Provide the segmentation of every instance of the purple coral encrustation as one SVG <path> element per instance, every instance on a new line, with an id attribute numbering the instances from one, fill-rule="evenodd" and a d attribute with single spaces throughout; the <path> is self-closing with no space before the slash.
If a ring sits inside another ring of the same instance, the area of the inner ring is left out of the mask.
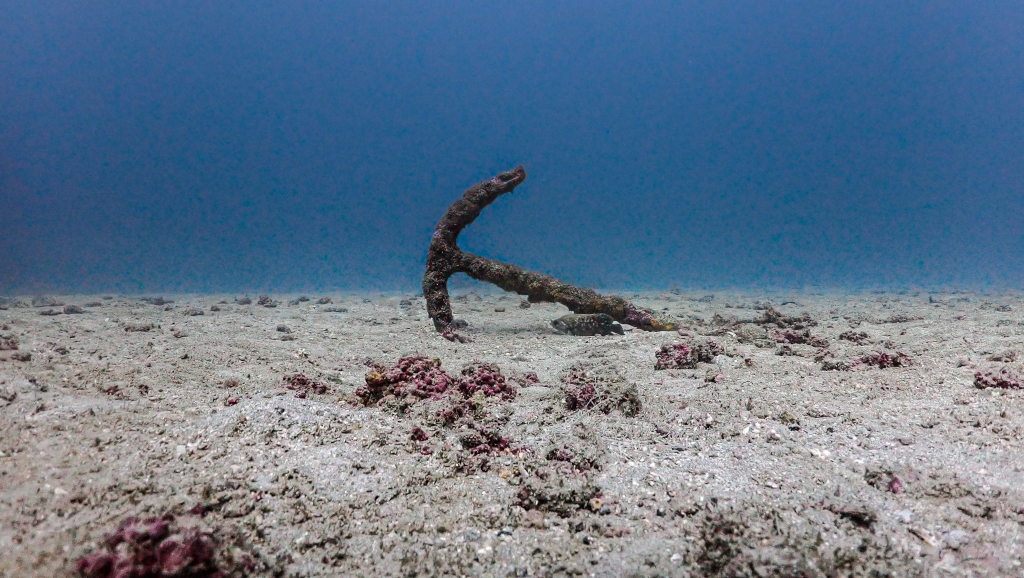
<path id="1" fill-rule="evenodd" d="M 282 378 L 287 389 L 296 391 L 296 398 L 305 398 L 310 392 L 318 394 L 326 394 L 329 390 L 326 384 L 314 380 L 298 372 L 297 374 L 287 375 Z"/>
<path id="2" fill-rule="evenodd" d="M 510 441 L 507 437 L 503 436 L 496 430 L 482 425 L 474 424 L 474 431 L 461 437 L 460 442 L 464 449 L 469 450 L 474 455 L 487 454 L 507 449 L 510 445 Z"/>
<path id="3" fill-rule="evenodd" d="M 429 439 L 429 434 L 419 426 L 417 426 L 412 429 L 410 437 L 411 440 L 420 442 L 425 441 Z"/>
<path id="4" fill-rule="evenodd" d="M 476 392 L 481 392 L 488 397 L 499 396 L 507 402 L 515 399 L 517 392 L 516 388 L 506 380 L 497 365 L 486 363 L 475 363 L 462 369 L 458 385 L 459 391 L 467 398 L 473 396 Z"/>
<path id="5" fill-rule="evenodd" d="M 774 338 L 777 343 L 792 344 L 805 344 L 821 348 L 828 347 L 829 343 L 825 338 L 811 335 L 810 330 L 798 331 L 787 329 L 786 330 L 775 332 Z"/>
<path id="6" fill-rule="evenodd" d="M 567 388 L 565 395 L 565 406 L 567 410 L 572 411 L 586 410 L 595 407 L 597 400 L 597 391 L 595 385 L 590 381 L 579 386 Z"/>
<path id="7" fill-rule="evenodd" d="M 463 369 L 459 378 L 452 377 L 442 369 L 440 360 L 417 356 L 410 356 L 399 359 L 397 363 L 389 368 L 379 365 L 366 375 L 366 384 L 356 391 L 356 395 L 366 404 L 374 403 L 388 396 L 399 398 L 411 397 L 415 399 L 438 398 L 448 393 L 453 385 L 457 386 L 459 393 L 468 398 L 481 391 L 487 397 L 499 396 L 506 401 L 512 401 L 517 395 L 517 388 L 507 380 L 497 365 L 485 363 L 474 363 Z"/>
<path id="8" fill-rule="evenodd" d="M 684 342 L 663 345 L 655 355 L 657 360 L 655 370 L 674 369 L 691 369 L 696 368 L 698 363 L 711 363 L 716 356 L 724 354 L 724 347 L 712 340 L 692 346 Z"/>
<path id="9" fill-rule="evenodd" d="M 875 352 L 863 356 L 857 361 L 862 364 L 883 369 L 891 367 L 905 367 L 912 364 L 910 357 L 903 353 L 899 352 L 892 354 L 885 352 Z"/>
<path id="10" fill-rule="evenodd" d="M 1004 367 L 997 371 L 975 372 L 974 386 L 980 389 L 989 388 L 1016 389 L 1024 389 L 1024 378 L 1019 374 Z"/>
<path id="11" fill-rule="evenodd" d="M 454 380 L 441 367 L 440 359 L 431 359 L 420 356 L 408 356 L 399 359 L 392 367 L 386 369 L 382 364 L 367 374 L 365 378 L 366 384 L 356 390 L 356 395 L 367 405 L 389 396 L 401 398 L 412 396 L 418 399 L 437 397 L 445 393 Z"/>
<path id="12" fill-rule="evenodd" d="M 215 559 L 217 542 L 212 533 L 195 528 L 178 527 L 174 515 L 166 514 L 159 517 L 144 518 L 128 517 L 121 522 L 115 532 L 106 538 L 105 549 L 83 556 L 76 565 L 79 575 L 88 578 L 152 578 L 165 577 L 220 578 L 226 575 L 224 570 L 218 568 Z"/>

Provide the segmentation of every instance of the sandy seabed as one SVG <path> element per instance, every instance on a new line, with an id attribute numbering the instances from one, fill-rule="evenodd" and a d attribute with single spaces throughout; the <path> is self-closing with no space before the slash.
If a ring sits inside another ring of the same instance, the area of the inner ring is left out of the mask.
<path id="1" fill-rule="evenodd" d="M 1024 576 L 1024 389 L 975 387 L 977 371 L 1019 375 L 1024 352 L 1024 299 L 1018 293 L 646 293 L 633 300 L 679 317 L 685 335 L 629 330 L 618 337 L 556 335 L 549 322 L 569 311 L 556 303 L 523 307 L 515 294 L 456 294 L 453 307 L 471 343 L 449 343 L 433 331 L 420 296 L 391 294 L 276 296 L 276 307 L 243 304 L 226 295 L 164 295 L 165 302 L 122 296 L 58 296 L 51 302 L 18 297 L 0 301 L 0 576 L 77 576 L 79 559 L 105 551 L 125 559 L 199 535 L 215 555 L 182 554 L 162 569 L 169 575 L 209 575 L 216 564 L 228 575 L 372 576 Z M 358 396 L 367 376 L 413 354 L 439 360 L 451 385 L 435 398 Z M 664 344 L 710 341 L 725 349 L 688 368 L 655 370 L 656 354 Z M 136 536 L 114 549 L 107 541 L 126 517 L 150 518 L 169 513 L 177 536 Z M 497 365 L 506 382 L 506 397 L 458 389 L 462 370 L 474 361 Z M 767 302 L 783 315 L 781 325 L 765 322 Z"/>

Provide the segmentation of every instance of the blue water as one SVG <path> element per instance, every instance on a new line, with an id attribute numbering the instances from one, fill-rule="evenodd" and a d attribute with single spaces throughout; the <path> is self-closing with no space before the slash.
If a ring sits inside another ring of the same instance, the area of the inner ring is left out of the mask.
<path id="1" fill-rule="evenodd" d="M 530 176 L 515 193 L 498 201 L 461 237 L 462 248 L 588 285 L 604 287 L 796 287 L 1021 286 L 1024 260 L 1024 4 L 1016 0 L 822 2 L 818 0 L 424 2 L 4 0 L 0 4 L 0 292 L 77 291 L 297 291 L 319 289 L 417 289 L 432 228 L 447 206 L 473 183 L 522 163 Z"/>

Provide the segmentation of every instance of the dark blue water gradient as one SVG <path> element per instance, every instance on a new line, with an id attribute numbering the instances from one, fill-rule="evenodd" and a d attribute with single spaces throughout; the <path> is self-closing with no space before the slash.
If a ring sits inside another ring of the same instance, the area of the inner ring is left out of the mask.
<path id="1" fill-rule="evenodd" d="M 1024 4 L 1015 1 L 945 1 L 521 2 L 93 1 L 5 0 L 0 15 L 0 291 L 417 289 L 430 232 L 447 205 L 471 184 L 522 162 L 530 177 L 514 194 L 497 202 L 462 236 L 464 248 L 590 285 L 635 287 L 951 285 L 1020 287 L 1024 268 Z"/>

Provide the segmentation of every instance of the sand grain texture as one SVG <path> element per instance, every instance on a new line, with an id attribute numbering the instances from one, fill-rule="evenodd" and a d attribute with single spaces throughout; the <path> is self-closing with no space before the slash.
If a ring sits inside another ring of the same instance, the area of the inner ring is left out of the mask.
<path id="1" fill-rule="evenodd" d="M 936 293 L 830 294 L 643 294 L 633 302 L 678 317 L 689 336 L 628 330 L 624 336 L 575 337 L 555 334 L 549 322 L 568 312 L 558 304 L 537 304 L 522 310 L 513 294 L 455 292 L 452 306 L 472 343 L 449 343 L 434 331 L 421 298 L 408 295 L 331 295 L 331 305 L 274 295 L 274 309 L 221 296 L 165 296 L 171 303 L 127 297 L 59 296 L 54 302 L 83 305 L 81 314 L 41 315 L 29 298 L 10 298 L 0 312 L 0 337 L 14 348 L 0 350 L 0 576 L 73 576 L 76 561 L 96 547 L 126 517 L 203 511 L 202 522 L 260 560 L 256 574 L 295 576 L 870 576 L 1024 576 L 1024 390 L 975 388 L 976 371 L 1018 371 L 1024 348 L 1024 303 L 1018 294 Z M 413 353 L 437 359 L 452 377 L 472 362 L 496 364 L 518 393 L 512 400 L 483 394 L 363 407 L 354 394 L 375 362 L 387 366 Z M 665 343 L 712 341 L 722 344 L 726 353 L 686 369 L 655 370 L 655 355 Z M 806 312 L 816 324 L 791 330 L 759 322 L 767 302 L 794 320 Z M 302 384 L 289 390 L 285 377 L 300 373 L 328 390 Z M 602 405 L 579 402 L 592 382 Z M 576 408 L 566 408 L 566 392 L 576 396 Z M 901 352 L 909 362 L 888 366 Z"/>

